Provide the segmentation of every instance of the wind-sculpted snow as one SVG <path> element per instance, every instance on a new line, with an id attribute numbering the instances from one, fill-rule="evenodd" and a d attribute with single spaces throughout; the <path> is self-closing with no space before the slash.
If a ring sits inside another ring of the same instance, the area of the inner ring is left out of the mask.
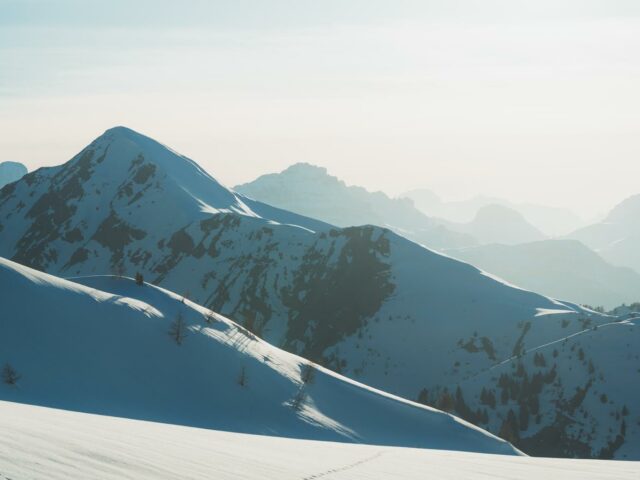
<path id="1" fill-rule="evenodd" d="M 252 201 L 223 187 L 194 163 L 150 139 L 122 127 L 107 131 L 67 164 L 37 171 L 0 191 L 0 255 L 60 276 L 141 273 L 146 280 L 178 293 L 233 319 L 273 344 L 370 385 L 415 400 L 424 389 L 435 391 L 474 377 L 506 359 L 595 325 L 612 322 L 610 317 L 508 285 L 467 264 L 436 253 L 381 227 L 366 226 L 341 229 Z M 593 405 L 591 415 L 597 418 L 610 414 L 601 405 Z M 640 459 L 640 447 L 636 445 L 633 455 Z M 558 453 L 567 451 L 564 445 L 558 445 Z"/>
<path id="2" fill-rule="evenodd" d="M 349 480 L 389 479 L 418 480 L 433 478 L 440 480 L 476 480 L 480 478 L 499 478 L 503 480 L 528 480 L 551 479 L 574 480 L 636 480 L 640 474 L 640 464 L 636 462 L 558 459 L 482 454 L 465 452 L 323 442 L 224 432 L 65 411 L 0 401 L 0 478 L 43 480 L 119 480 L 123 479 L 152 480 L 198 479 L 207 480 L 312 480 L 316 479 Z"/>
<path id="3" fill-rule="evenodd" d="M 394 397 L 349 380 L 270 345 L 231 321 L 168 291 L 146 284 L 139 285 L 130 278 L 92 277 L 79 279 L 84 285 L 45 274 L 0 258 L 0 298 L 2 302 L 0 361 L 3 366 L 0 399 L 101 414 L 230 431 L 300 438 L 508 454 L 520 453 L 508 443 L 448 414 Z M 6 371 L 14 372 L 10 382 Z"/>

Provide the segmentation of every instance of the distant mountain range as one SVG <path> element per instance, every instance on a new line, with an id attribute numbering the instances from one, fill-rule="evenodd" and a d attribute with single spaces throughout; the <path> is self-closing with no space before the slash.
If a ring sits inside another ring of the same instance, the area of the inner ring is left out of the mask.
<path id="1" fill-rule="evenodd" d="M 14 182 L 18 180 L 24 176 L 28 171 L 26 167 L 22 164 L 17 162 L 5 161 L 7 162 L 0 162 L 0 188 L 4 187 L 6 184 Z"/>
<path id="2" fill-rule="evenodd" d="M 464 233 L 454 231 L 428 217 L 415 208 L 408 199 L 393 199 L 381 192 L 370 192 L 359 186 L 348 186 L 337 177 L 329 175 L 326 169 L 305 163 L 297 163 L 279 173 L 263 175 L 251 182 L 234 187 L 235 191 L 269 204 L 310 217 L 319 219 L 339 227 L 359 226 L 367 224 L 386 227 L 410 239 L 434 249 L 457 248 L 476 244 L 476 240 Z"/>
<path id="3" fill-rule="evenodd" d="M 370 224 L 390 228 L 399 234 L 433 249 L 444 250 L 498 242 L 513 244 L 544 239 L 545 235 L 532 225 L 517 211 L 507 206 L 489 203 L 478 208 L 469 221 L 457 222 L 435 216 L 430 218 L 415 207 L 411 198 L 391 198 L 381 192 L 370 192 L 362 187 L 348 186 L 338 178 L 327 174 L 327 169 L 300 162 L 281 172 L 263 175 L 251 182 L 234 187 L 235 191 L 269 204 L 342 227 Z"/>
<path id="4" fill-rule="evenodd" d="M 482 245 L 498 243 L 511 245 L 542 240 L 547 237 L 526 220 L 522 214 L 512 208 L 497 204 L 489 204 L 480 208 L 472 220 L 466 223 L 445 222 L 446 226 L 452 230 L 468 234 L 474 238 Z"/>
<path id="5" fill-rule="evenodd" d="M 582 304 L 601 306 L 609 310 L 624 303 L 640 302 L 640 274 L 629 268 L 612 266 L 579 241 L 558 239 L 512 245 L 494 244 L 449 251 L 450 256 L 458 258 L 499 276 L 521 287 L 547 295 L 566 299 Z"/>
<path id="6" fill-rule="evenodd" d="M 409 198 L 414 202 L 415 206 L 427 215 L 444 219 L 451 222 L 460 223 L 470 223 L 482 208 L 491 205 L 499 205 L 516 211 L 529 223 L 539 230 L 546 236 L 556 237 L 564 235 L 584 225 L 584 221 L 569 209 L 526 203 L 514 203 L 498 197 L 482 196 L 476 196 L 467 200 L 455 201 L 443 201 L 432 191 L 428 189 L 415 189 L 402 194 L 400 198 Z"/>
<path id="7" fill-rule="evenodd" d="M 361 187 L 349 186 L 337 178 L 328 174 L 326 169 L 306 164 L 296 164 L 279 173 L 264 175 L 249 183 L 237 186 L 235 190 L 258 200 L 343 227 L 366 224 L 383 225 L 408 238 L 473 264 L 516 285 L 557 298 L 564 298 L 580 303 L 612 308 L 622 303 L 640 301 L 640 277 L 633 272 L 612 266 L 581 243 L 550 240 L 517 209 L 525 210 L 535 218 L 551 219 L 556 231 L 567 231 L 578 222 L 567 210 L 527 205 L 516 206 L 504 201 L 487 197 L 477 197 L 470 201 L 444 204 L 429 190 L 414 191 L 412 199 L 393 199 L 380 192 L 372 193 Z M 461 219 L 470 214 L 469 219 L 457 222 L 437 217 L 428 217 L 415 209 L 410 202 L 425 205 L 440 205 L 444 210 L 431 209 Z M 568 222 L 561 227 L 562 220 Z"/>
<path id="8" fill-rule="evenodd" d="M 569 238 L 576 239 L 598 252 L 603 258 L 615 265 L 630 267 L 640 272 L 640 214 L 640 195 L 636 195 L 626 199 L 618 205 L 600 222 L 580 229 L 568 235 Z"/>
<path id="9" fill-rule="evenodd" d="M 526 453 L 571 456 L 640 458 L 638 414 L 636 382 L 623 389 L 616 387 L 634 361 L 636 329 L 632 321 L 618 325 L 619 319 L 511 286 L 465 263 L 434 252 L 382 227 L 368 226 L 340 228 L 264 204 L 224 187 L 189 159 L 144 136 L 120 126 L 106 132 L 69 161 L 58 167 L 39 169 L 0 190 L 0 256 L 60 276 L 140 272 L 147 281 L 176 292 L 235 320 L 273 344 L 372 386 L 451 411 L 526 448 Z M 534 350 L 556 342 L 568 346 L 590 334 L 610 356 L 575 351 L 581 367 L 546 356 L 544 366 Z M 512 369 L 517 378 L 506 378 L 497 391 L 493 372 L 503 368 Z M 546 413 L 529 420 L 536 400 Z M 584 394 L 576 397 L 575 382 L 584 378 Z M 606 394 L 606 401 L 591 402 L 595 395 Z M 510 410 L 523 417 L 517 424 Z M 626 335 L 607 335 L 611 331 L 624 331 Z M 475 379 L 483 379 L 484 394 Z M 550 430 L 557 442 L 547 442 Z M 591 428 L 585 438 L 583 426 Z"/>

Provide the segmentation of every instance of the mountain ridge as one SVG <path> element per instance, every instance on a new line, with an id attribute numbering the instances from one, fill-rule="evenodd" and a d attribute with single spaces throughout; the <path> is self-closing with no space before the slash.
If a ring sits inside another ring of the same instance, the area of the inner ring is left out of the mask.
<path id="1" fill-rule="evenodd" d="M 565 298 L 577 303 L 600 306 L 610 309 L 624 303 L 632 303 L 640 300 L 640 275 L 630 268 L 611 265 L 595 252 L 577 240 L 565 239 L 550 239 L 541 241 L 514 245 L 494 244 L 449 251 L 449 255 L 471 263 L 485 270 L 493 273 L 515 285 L 553 297 Z"/>
<path id="2" fill-rule="evenodd" d="M 329 174 L 327 168 L 301 162 L 291 165 L 281 172 L 265 174 L 250 182 L 235 186 L 234 190 L 267 203 L 308 216 L 320 219 L 342 228 L 370 224 L 389 228 L 399 234 L 433 249 L 441 249 L 474 245 L 475 241 L 471 236 L 451 230 L 417 210 L 409 199 L 391 198 L 381 191 L 371 192 L 360 186 L 348 185 L 342 180 Z"/>
<path id="3" fill-rule="evenodd" d="M 615 265 L 633 268 L 636 272 L 640 272 L 640 252 L 637 246 L 640 241 L 640 226 L 636 220 L 640 212 L 640 193 L 627 198 L 614 207 L 602 221 L 579 229 L 567 235 L 567 238 L 579 240 L 597 252 L 608 261 Z"/>
<path id="4" fill-rule="evenodd" d="M 173 187 L 160 167 L 152 171 L 149 166 L 157 155 L 174 155 L 170 151 L 155 153 L 128 148 L 105 149 L 106 144 L 98 142 L 75 157 L 81 161 L 35 172 L 0 191 L 0 255 L 59 276 L 141 273 L 147 281 L 181 294 L 238 322 L 271 343 L 366 384 L 406 398 L 419 399 L 424 389 L 434 393 L 486 371 L 497 363 L 526 354 L 527 350 L 584 330 L 586 324 L 596 327 L 614 318 L 576 305 L 513 287 L 472 266 L 430 250 L 384 228 L 372 226 L 338 228 L 265 205 L 259 213 L 252 202 L 232 192 L 223 194 L 243 201 L 256 215 L 243 214 Z M 498 434 L 504 411 L 485 410 L 478 396 L 465 395 L 465 404 L 479 426 L 489 425 Z M 587 414 L 594 422 L 594 447 L 586 456 L 599 456 L 596 440 L 609 438 L 605 407 L 593 404 Z M 578 434 L 573 424 L 566 424 L 563 452 L 570 455 L 573 438 Z M 609 392 L 614 405 L 630 404 L 630 397 Z M 106 156 L 113 155 L 118 167 L 104 172 Z M 527 430 L 517 441 L 524 442 L 535 431 Z M 546 418 L 539 428 L 550 426 Z M 212 189 L 225 188 L 212 183 Z"/>
<path id="5" fill-rule="evenodd" d="M 456 231 L 468 234 L 477 239 L 481 245 L 497 243 L 514 245 L 522 243 L 544 240 L 546 236 L 539 230 L 526 220 L 522 214 L 513 208 L 498 204 L 489 204 L 479 208 L 471 222 L 463 223 L 443 222 L 447 227 Z"/>

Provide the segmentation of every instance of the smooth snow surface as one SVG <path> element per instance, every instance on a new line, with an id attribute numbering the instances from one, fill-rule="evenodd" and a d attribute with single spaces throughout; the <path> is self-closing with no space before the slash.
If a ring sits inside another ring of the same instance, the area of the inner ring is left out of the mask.
<path id="1" fill-rule="evenodd" d="M 0 399 L 77 411 L 228 431 L 298 438 L 507 454 L 519 454 L 510 444 L 454 416 L 404 400 L 355 382 L 270 345 L 231 321 L 170 292 L 147 284 L 138 287 L 132 279 L 103 276 L 82 279 L 85 285 L 58 278 L 0 258 L 0 368 L 9 364 L 21 377 L 14 386 L 0 381 Z M 179 345 L 171 335 L 178 319 L 182 322 L 182 340 Z"/>
<path id="2" fill-rule="evenodd" d="M 223 432 L 65 411 L 0 401 L 0 478 L 44 480 L 69 479 L 182 479 L 307 480 L 325 478 L 333 480 L 420 479 L 462 480 L 467 479 L 502 479 L 623 480 L 640 478 L 640 462 L 552 459 L 509 456 L 298 440 Z"/>

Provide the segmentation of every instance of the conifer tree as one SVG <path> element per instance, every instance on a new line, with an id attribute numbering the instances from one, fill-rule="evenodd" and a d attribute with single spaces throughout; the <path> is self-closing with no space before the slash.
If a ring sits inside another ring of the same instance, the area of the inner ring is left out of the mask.
<path id="1" fill-rule="evenodd" d="M 179 314 L 174 321 L 170 326 L 169 331 L 169 335 L 178 345 L 182 344 L 187 335 L 186 326 L 181 314 Z"/>
<path id="2" fill-rule="evenodd" d="M 8 363 L 6 363 L 2 371 L 2 379 L 5 384 L 10 385 L 15 385 L 21 377 L 13 367 L 13 366 Z"/>

